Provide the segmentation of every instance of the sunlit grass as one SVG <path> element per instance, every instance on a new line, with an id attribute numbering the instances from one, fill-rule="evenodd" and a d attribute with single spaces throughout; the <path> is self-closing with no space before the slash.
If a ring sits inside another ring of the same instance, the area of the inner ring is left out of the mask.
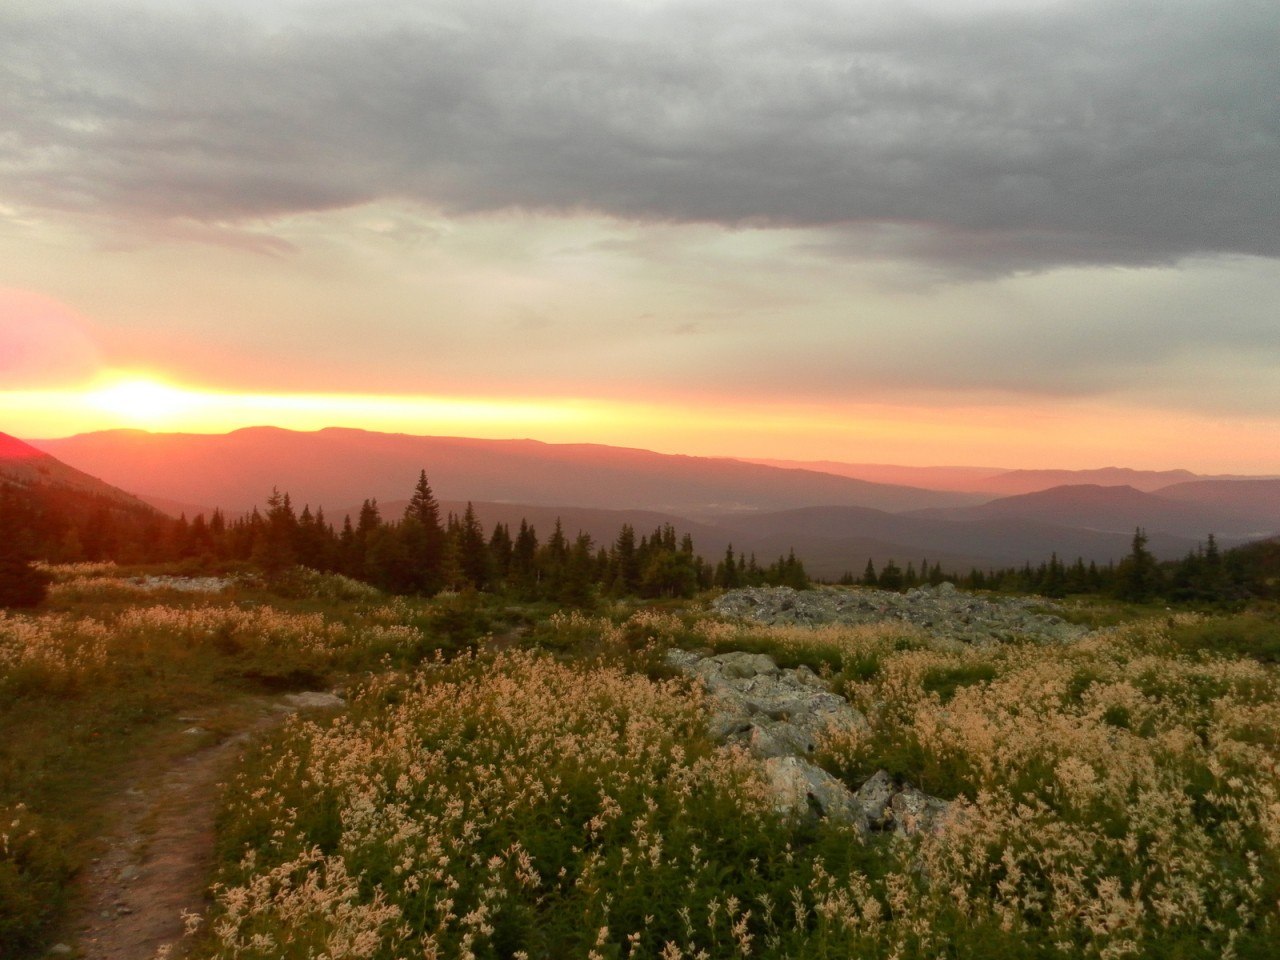
<path id="1" fill-rule="evenodd" d="M 354 718 L 331 725 L 298 724 L 239 779 L 226 814 L 228 864 L 204 954 L 217 958 L 295 956 L 340 945 L 359 956 L 982 957 L 1268 956 L 1277 930 L 1280 822 L 1275 725 L 1280 718 L 1280 683 L 1274 669 L 1248 660 L 1184 653 L 1162 621 L 1139 622 L 1065 645 L 999 644 L 968 646 L 889 626 L 779 629 L 643 611 L 623 622 L 574 614 L 553 618 L 531 640 L 569 662 L 519 653 L 439 667 L 373 685 L 359 698 Z M 867 715 L 870 730 L 844 729 L 827 737 L 817 759 L 854 787 L 878 768 L 955 802 L 945 830 L 907 840 L 863 839 L 850 829 L 780 819 L 761 796 L 758 775 L 740 752 L 710 750 L 697 719 L 709 706 L 682 680 L 651 680 L 623 670 L 657 671 L 658 653 L 668 644 L 770 651 L 782 662 L 814 664 Z M 699 781 L 697 757 L 721 772 Z M 306 947 L 288 946 L 301 924 Z"/>

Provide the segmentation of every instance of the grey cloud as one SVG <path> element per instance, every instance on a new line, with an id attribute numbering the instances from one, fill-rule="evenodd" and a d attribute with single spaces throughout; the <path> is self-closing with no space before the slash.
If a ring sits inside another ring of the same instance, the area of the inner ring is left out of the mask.
<path id="1" fill-rule="evenodd" d="M 411 5 L 282 5 L 269 17 L 229 9 L 17 3 L 0 15 L 0 195 L 13 203 L 123 217 L 233 223 L 398 197 L 458 215 L 514 208 L 563 213 L 590 211 L 644 221 L 828 227 L 836 235 L 828 252 L 921 258 L 966 271 L 999 272 L 1070 263 L 1151 264 L 1205 252 L 1280 256 L 1280 16 L 1270 0 L 1077 3 L 998 13 L 930 14 L 824 2 L 619 4 L 594 0 L 533 4 L 470 1 L 429 5 L 430 18 Z"/>

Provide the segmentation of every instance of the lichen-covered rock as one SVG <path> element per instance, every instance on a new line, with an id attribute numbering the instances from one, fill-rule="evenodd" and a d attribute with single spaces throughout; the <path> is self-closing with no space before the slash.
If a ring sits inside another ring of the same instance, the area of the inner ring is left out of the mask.
<path id="1" fill-rule="evenodd" d="M 713 711 L 709 726 L 710 734 L 719 739 L 743 744 L 760 758 L 813 753 L 826 729 L 868 730 L 866 719 L 843 698 L 828 691 L 825 684 L 809 668 L 782 669 L 768 655 L 733 652 L 704 657 L 674 649 L 667 654 L 667 663 L 701 679 L 713 697 Z"/>
<path id="2" fill-rule="evenodd" d="M 918 832 L 941 832 L 950 804 L 946 801 L 931 796 L 912 786 L 904 785 L 903 789 L 892 797 L 890 804 L 893 814 L 894 830 L 898 835 L 909 836 Z"/>
<path id="3" fill-rule="evenodd" d="M 667 652 L 667 663 L 704 682 L 714 704 L 708 727 L 711 736 L 726 743 L 741 745 L 762 761 L 762 769 L 777 810 L 786 814 L 813 816 L 856 826 L 861 831 L 890 831 L 900 836 L 940 829 L 949 804 L 906 784 L 899 785 L 885 770 L 878 771 L 855 792 L 805 758 L 815 751 L 824 732 L 835 729 L 870 732 L 866 718 L 843 698 L 829 691 L 822 680 L 808 668 L 782 669 L 768 655 L 740 652 L 706 655 L 675 649 Z"/>
<path id="4" fill-rule="evenodd" d="M 811 763 L 794 756 L 766 758 L 762 766 L 776 808 L 781 813 L 796 816 L 809 816 L 852 825 L 865 832 L 866 827 L 865 818 L 853 795 L 841 782 Z"/>
<path id="5" fill-rule="evenodd" d="M 890 805 L 897 785 L 886 771 L 880 770 L 865 781 L 855 794 L 855 799 L 862 810 L 871 829 L 885 829 L 893 823 L 893 811 Z"/>
<path id="6" fill-rule="evenodd" d="M 801 592 L 788 587 L 744 588 L 727 592 L 712 603 L 713 611 L 723 616 L 774 625 L 815 625 L 833 623 L 857 624 L 890 621 L 908 623 L 935 634 L 967 642 L 998 642 L 1020 637 L 1060 643 L 1080 637 L 1086 630 L 1041 610 L 1052 607 L 1050 600 L 1023 597 L 991 598 L 959 590 L 948 582 L 935 587 L 923 587 L 902 593 L 866 588 L 826 587 Z"/>

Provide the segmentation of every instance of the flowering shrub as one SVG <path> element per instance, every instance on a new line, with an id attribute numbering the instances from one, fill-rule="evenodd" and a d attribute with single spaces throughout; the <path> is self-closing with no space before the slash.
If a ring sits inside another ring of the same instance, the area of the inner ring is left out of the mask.
<path id="1" fill-rule="evenodd" d="M 206 957 L 737 957 L 1267 957 L 1280 933 L 1280 784 L 1276 770 L 1280 688 L 1274 669 L 1254 662 L 1180 653 L 1159 623 L 1097 633 L 1075 644 L 966 646 L 893 627 L 773 629 L 640 613 L 620 626 L 572 613 L 550 623 L 540 638 L 554 649 L 580 649 L 593 629 L 605 649 L 701 637 L 707 647 L 771 649 L 780 659 L 813 657 L 868 718 L 869 728 L 830 733 L 817 758 L 854 787 L 879 767 L 954 801 L 944 830 L 908 838 L 864 837 L 851 828 L 778 819 L 753 762 L 740 751 L 712 748 L 701 733 L 709 705 L 684 680 L 649 680 L 613 662 L 564 662 L 528 651 L 434 665 L 413 676 L 375 681 L 357 698 L 351 715 L 328 724 L 300 721 L 244 768 L 231 786 L 224 818 L 225 867 L 202 952 Z"/>
<path id="2" fill-rule="evenodd" d="M 355 608 L 334 605 L 323 612 L 295 613 L 264 605 L 240 607 L 205 596 L 175 598 L 161 604 L 156 595 L 135 590 L 120 600 L 130 581 L 101 577 L 113 595 L 94 595 L 84 611 L 0 613 L 0 865 L 0 957 L 19 956 L 36 946 L 57 917 L 63 890 L 74 870 L 79 841 L 98 827 L 88 812 L 98 806 L 98 797 L 86 804 L 85 794 L 101 789 L 100 781 L 147 744 L 156 721 L 230 700 L 245 692 L 324 684 L 334 675 L 416 662 L 436 648 L 434 636 L 416 625 L 421 613 L 408 602 Z"/>
<path id="3" fill-rule="evenodd" d="M 89 683 L 137 682 L 139 672 L 173 670 L 213 654 L 233 658 L 237 673 L 268 671 L 280 675 L 295 670 L 349 669 L 376 662 L 385 655 L 415 661 L 431 644 L 418 628 L 402 623 L 400 613 L 371 610 L 368 617 L 353 623 L 331 619 L 320 613 L 288 613 L 269 606 L 246 608 L 218 605 L 175 607 L 160 604 L 130 607 L 98 617 L 69 614 L 0 614 L 0 692 L 43 691 L 70 693 Z"/>
<path id="4" fill-rule="evenodd" d="M 239 857 L 218 888 L 208 953 L 216 957 L 391 956 L 608 955 L 739 947 L 747 953 L 762 906 L 724 896 L 722 881 L 727 872 L 759 875 L 767 858 L 785 854 L 758 825 L 769 820 L 769 805 L 751 761 L 741 752 L 715 750 L 700 736 L 701 700 L 683 682 L 643 680 L 617 667 L 568 665 L 529 652 L 512 652 L 485 664 L 470 658 L 428 668 L 412 681 L 373 683 L 358 699 L 352 715 L 325 726 L 300 720 L 233 782 L 223 842 Z"/>
<path id="5" fill-rule="evenodd" d="M 54 583 L 62 583 L 74 579 L 108 578 L 118 576 L 118 567 L 114 561 L 101 561 L 99 562 L 84 562 L 57 564 L 38 562 L 34 566 L 52 575 Z"/>

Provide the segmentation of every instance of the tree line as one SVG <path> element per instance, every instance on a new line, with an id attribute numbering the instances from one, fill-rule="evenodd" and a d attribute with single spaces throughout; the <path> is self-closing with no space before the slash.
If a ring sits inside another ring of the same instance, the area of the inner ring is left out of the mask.
<path id="1" fill-rule="evenodd" d="M 462 515 L 443 515 L 423 470 L 400 517 L 384 517 L 375 499 L 365 499 L 354 520 L 349 515 L 335 526 L 321 509 L 296 511 L 290 495 L 274 489 L 262 508 L 231 520 L 219 509 L 191 520 L 118 510 L 101 503 L 64 510 L 12 488 L 0 500 L 0 535 L 20 546 L 21 555 L 56 562 L 113 560 L 125 563 L 193 561 L 205 565 L 251 563 L 270 581 L 281 581 L 295 565 L 346 575 L 392 593 L 430 596 L 447 589 L 503 592 L 524 599 L 583 605 L 602 595 L 659 598 L 688 597 L 715 586 L 780 585 L 807 588 L 810 580 L 794 551 L 765 566 L 730 549 L 715 565 L 698 555 L 691 537 L 666 524 L 643 536 L 626 523 L 610 543 L 597 543 L 584 531 L 570 536 L 559 521 L 545 537 L 524 519 L 515 530 L 503 522 L 484 530 L 470 502 Z"/>
<path id="2" fill-rule="evenodd" d="M 1280 598 L 1280 540 L 1265 540 L 1221 551 L 1214 535 L 1177 561 L 1158 561 L 1147 548 L 1148 538 L 1143 528 L 1137 528 L 1129 552 L 1122 560 L 1101 565 L 1078 558 L 1068 565 L 1054 553 L 1046 562 L 986 570 L 971 568 L 967 574 L 944 573 L 940 564 L 922 560 L 919 569 L 910 561 L 904 570 L 891 558 L 878 571 L 870 558 L 860 579 L 847 571 L 838 582 L 898 591 L 949 582 L 961 588 L 1060 598 L 1070 595 L 1100 595 L 1130 602 L 1163 602 L 1175 604 L 1220 604 L 1252 599 Z"/>
<path id="3" fill-rule="evenodd" d="M 366 500 L 355 518 L 332 524 L 321 509 L 296 511 L 288 494 L 273 491 L 263 509 L 229 520 L 220 509 L 188 521 L 102 495 L 62 488 L 0 484 L 0 606 L 37 603 L 47 580 L 29 566 L 32 558 L 56 563 L 111 560 L 124 564 L 188 561 L 203 566 L 251 562 L 275 579 L 296 564 L 353 577 L 393 593 L 431 595 L 445 589 L 499 590 L 520 598 L 580 605 L 596 596 L 687 597 L 703 589 L 769 585 L 810 586 L 810 578 L 794 551 L 765 565 L 730 546 L 718 563 L 709 563 L 696 552 L 691 538 L 666 525 L 643 536 L 626 524 L 610 543 L 596 543 L 587 533 L 568 534 L 559 523 L 544 537 L 525 521 L 515 531 L 502 522 L 485 531 L 470 504 L 461 516 L 442 514 L 423 470 L 402 516 L 384 518 L 375 500 Z M 1115 563 L 1065 562 L 1055 554 L 1041 564 L 945 573 L 938 562 L 866 564 L 861 578 L 848 571 L 838 582 L 898 590 L 949 582 L 966 589 L 1049 596 L 1097 595 L 1138 602 L 1220 604 L 1258 598 L 1280 598 L 1280 542 L 1272 539 L 1221 551 L 1213 536 L 1178 561 L 1158 562 L 1147 549 L 1146 533 L 1137 529 L 1128 555 Z"/>

